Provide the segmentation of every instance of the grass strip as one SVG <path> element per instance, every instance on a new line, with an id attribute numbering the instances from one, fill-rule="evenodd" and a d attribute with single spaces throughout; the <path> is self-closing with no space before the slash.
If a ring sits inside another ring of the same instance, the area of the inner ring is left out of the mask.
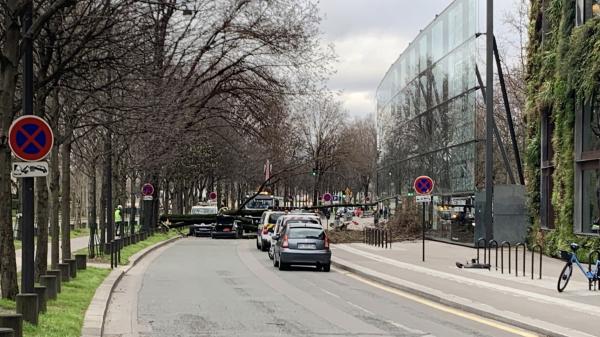
<path id="1" fill-rule="evenodd" d="M 121 264 L 129 264 L 129 260 L 131 256 L 147 247 L 151 246 L 155 244 L 169 239 L 180 235 L 177 231 L 171 230 L 166 233 L 156 233 L 152 236 L 148 237 L 146 240 L 138 242 L 135 244 L 124 247 L 121 251 Z M 89 262 L 96 263 L 110 263 L 110 254 L 105 254 L 101 256 L 97 256 L 92 259 L 88 259 Z M 85 248 L 78 251 L 74 254 L 87 254 L 89 249 Z"/>
<path id="2" fill-rule="evenodd" d="M 23 322 L 24 337 L 80 337 L 85 313 L 94 295 L 96 290 L 110 272 L 111 270 L 89 267 L 85 270 L 79 270 L 76 278 L 68 282 L 62 283 L 62 291 L 56 300 L 47 302 L 47 312 L 39 316 L 38 326 Z M 0 302 L 0 308 L 15 312 L 15 302 L 2 299 Z"/>

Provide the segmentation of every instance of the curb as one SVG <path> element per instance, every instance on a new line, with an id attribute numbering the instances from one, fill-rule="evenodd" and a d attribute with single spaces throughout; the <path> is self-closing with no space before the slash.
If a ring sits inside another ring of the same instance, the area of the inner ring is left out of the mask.
<path id="1" fill-rule="evenodd" d="M 396 289 L 430 300 L 437 303 L 483 317 L 524 329 L 544 336 L 555 337 L 570 337 L 570 335 L 562 334 L 533 325 L 488 311 L 461 303 L 443 298 L 439 296 L 392 281 L 369 273 L 336 260 L 332 256 L 331 264 L 336 267 L 364 278 L 384 285 Z"/>
<path id="2" fill-rule="evenodd" d="M 129 260 L 129 264 L 112 270 L 111 272 L 97 289 L 86 311 L 81 332 L 81 337 L 99 337 L 103 336 L 104 330 L 104 323 L 108 307 L 114 290 L 124 275 L 149 253 L 159 248 L 182 238 L 181 236 L 176 236 L 148 247 L 132 255 Z"/>

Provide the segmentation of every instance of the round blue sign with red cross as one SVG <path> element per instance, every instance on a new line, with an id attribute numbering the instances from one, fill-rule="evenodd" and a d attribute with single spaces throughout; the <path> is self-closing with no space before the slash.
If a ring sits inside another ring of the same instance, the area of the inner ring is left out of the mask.
<path id="1" fill-rule="evenodd" d="M 329 193 L 325 193 L 323 196 L 323 200 L 326 202 L 330 202 L 332 199 L 332 195 Z"/>
<path id="2" fill-rule="evenodd" d="M 422 195 L 426 195 L 431 193 L 434 187 L 434 182 L 430 177 L 426 176 L 420 176 L 415 179 L 414 184 L 414 189 L 417 194 Z"/>
<path id="3" fill-rule="evenodd" d="M 11 124 L 9 131 L 9 145 L 11 150 L 16 157 L 25 161 L 38 161 L 44 159 L 51 151 L 53 144 L 53 133 L 50 127 L 42 118 L 28 114 L 17 119 Z"/>
<path id="4" fill-rule="evenodd" d="M 142 186 L 142 195 L 145 196 L 150 196 L 154 194 L 154 187 L 152 184 L 148 183 L 147 183 Z"/>

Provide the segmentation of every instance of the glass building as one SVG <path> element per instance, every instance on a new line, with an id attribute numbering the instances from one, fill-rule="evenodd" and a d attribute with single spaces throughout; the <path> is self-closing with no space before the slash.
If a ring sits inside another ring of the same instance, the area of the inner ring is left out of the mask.
<path id="1" fill-rule="evenodd" d="M 472 243 L 474 239 L 475 193 L 484 188 L 485 104 L 478 78 L 485 84 L 485 35 L 477 34 L 485 31 L 485 3 L 477 0 L 456 0 L 421 31 L 387 71 L 377 90 L 378 169 L 377 174 L 377 194 L 381 198 L 388 196 L 400 196 L 403 204 L 415 204 L 408 196 L 412 195 L 414 178 L 421 175 L 427 175 L 433 178 L 436 184 L 432 206 L 428 208 L 427 220 L 430 224 L 429 235 L 434 238 Z"/>

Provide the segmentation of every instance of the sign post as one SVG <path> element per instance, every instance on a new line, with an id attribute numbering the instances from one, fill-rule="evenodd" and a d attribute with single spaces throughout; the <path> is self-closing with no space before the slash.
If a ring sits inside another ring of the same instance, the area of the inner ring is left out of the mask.
<path id="1" fill-rule="evenodd" d="M 430 177 L 426 176 L 420 176 L 415 179 L 413 186 L 416 193 L 416 202 L 422 204 L 422 261 L 425 261 L 425 234 L 426 230 L 425 211 L 425 204 L 431 202 L 431 193 L 434 187 L 434 181 Z"/>
<path id="2" fill-rule="evenodd" d="M 144 212 L 143 231 L 148 233 L 150 229 L 150 223 L 152 215 L 152 204 L 154 191 L 154 187 L 151 183 L 147 183 L 142 186 L 142 193 L 144 205 Z"/>

